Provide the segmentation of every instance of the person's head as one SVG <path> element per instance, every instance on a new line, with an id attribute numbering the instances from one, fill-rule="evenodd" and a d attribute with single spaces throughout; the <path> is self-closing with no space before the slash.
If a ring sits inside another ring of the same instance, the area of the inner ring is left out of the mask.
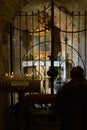
<path id="1" fill-rule="evenodd" d="M 72 79 L 83 79 L 84 77 L 84 72 L 82 67 L 78 66 L 74 67 L 73 67 L 70 73 Z"/>

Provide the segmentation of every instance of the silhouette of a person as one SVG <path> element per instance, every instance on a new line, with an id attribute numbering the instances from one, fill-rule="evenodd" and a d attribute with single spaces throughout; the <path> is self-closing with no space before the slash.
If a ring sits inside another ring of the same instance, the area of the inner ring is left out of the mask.
<path id="1" fill-rule="evenodd" d="M 71 77 L 71 81 L 67 82 L 69 83 L 64 84 L 63 88 L 60 89 L 57 94 L 57 106 L 59 114 L 60 117 L 62 122 L 62 126 L 61 129 L 64 130 L 87 130 L 87 82 L 85 78 L 84 77 L 84 73 L 83 69 L 79 66 L 75 66 L 77 67 L 73 67 L 70 73 Z"/>

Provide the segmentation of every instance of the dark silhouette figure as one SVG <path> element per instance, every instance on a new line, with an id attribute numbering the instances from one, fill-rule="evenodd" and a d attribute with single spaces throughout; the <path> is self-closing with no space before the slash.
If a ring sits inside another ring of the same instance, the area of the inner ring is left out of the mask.
<path id="1" fill-rule="evenodd" d="M 51 18 L 48 22 L 47 27 L 48 30 L 52 30 L 53 28 L 53 37 L 54 35 L 53 39 L 54 41 L 53 50 L 54 56 L 53 54 L 54 60 L 55 61 L 59 60 L 58 59 L 58 53 L 61 52 L 61 43 L 60 34 L 60 30 L 56 25 L 52 25 L 52 23 Z"/>
<path id="2" fill-rule="evenodd" d="M 70 73 L 71 77 L 71 81 L 67 82 L 69 83 L 64 84 L 63 88 L 60 89 L 57 94 L 57 105 L 59 117 L 61 118 L 62 124 L 61 129 L 64 130 L 87 130 L 87 82 L 85 78 L 84 77 L 84 73 L 83 69 L 79 66 L 75 67 L 73 67 Z"/>

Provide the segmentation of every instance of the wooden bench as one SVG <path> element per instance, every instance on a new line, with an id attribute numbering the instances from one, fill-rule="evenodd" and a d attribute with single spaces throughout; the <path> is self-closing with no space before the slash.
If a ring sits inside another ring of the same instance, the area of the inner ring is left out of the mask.
<path id="1" fill-rule="evenodd" d="M 30 112 L 30 116 L 36 118 L 40 117 L 45 118 L 43 117 L 48 117 L 51 116 L 49 117 L 56 115 L 55 111 L 56 113 L 55 109 L 57 100 L 56 95 L 57 94 L 27 94 L 25 97 L 25 103 L 29 105 L 30 109 L 29 107 Z M 37 106 L 40 105 L 41 105 L 41 108 L 37 108 L 39 107 L 35 108 L 31 107 L 36 104 Z M 43 105 L 46 106 L 44 109 Z"/>
<path id="2" fill-rule="evenodd" d="M 56 95 L 57 94 L 26 94 L 25 97 L 25 102 L 28 103 L 56 103 L 57 100 Z"/>

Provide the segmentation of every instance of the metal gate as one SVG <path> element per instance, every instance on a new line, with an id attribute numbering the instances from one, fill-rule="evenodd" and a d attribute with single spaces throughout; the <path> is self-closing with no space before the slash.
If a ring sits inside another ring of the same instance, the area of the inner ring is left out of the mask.
<path id="1" fill-rule="evenodd" d="M 76 15 L 75 13 L 68 10 L 61 6 L 56 5 L 56 3 L 52 2 L 46 7 L 41 11 L 37 9 L 37 13 L 31 12 L 31 15 L 30 13 L 21 11 L 14 17 L 13 24 L 10 25 L 10 72 L 14 72 L 12 73 L 17 74 L 25 75 L 33 79 L 34 78 L 39 78 L 41 81 L 41 87 L 45 87 L 44 88 L 45 93 L 48 93 L 50 87 L 51 89 L 51 93 L 56 93 L 53 91 L 58 90 L 58 88 L 62 86 L 63 82 L 68 81 L 70 78 L 70 71 L 73 66 L 75 66 L 79 65 L 83 67 L 85 76 L 87 75 L 86 68 L 87 61 L 86 57 L 87 53 L 87 40 L 86 42 L 87 36 L 86 32 L 87 24 L 87 15 L 85 11 L 84 13 L 78 12 Z"/>

